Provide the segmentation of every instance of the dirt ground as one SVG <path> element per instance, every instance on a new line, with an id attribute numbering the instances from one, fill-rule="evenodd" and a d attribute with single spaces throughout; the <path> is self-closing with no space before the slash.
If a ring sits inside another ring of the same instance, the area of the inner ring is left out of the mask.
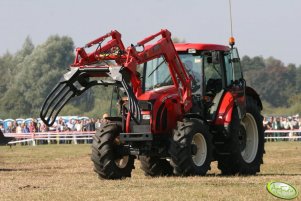
<path id="1" fill-rule="evenodd" d="M 289 183 L 295 186 L 299 192 L 299 197 L 294 200 L 301 200 L 300 194 L 301 188 L 301 142 L 270 142 L 266 144 L 266 152 L 260 174 L 253 176 L 245 177 L 239 176 L 229 177 L 221 176 L 216 164 L 212 163 L 212 170 L 204 177 L 164 177 L 154 178 L 146 177 L 140 169 L 140 164 L 138 160 L 135 165 L 136 167 L 132 173 L 132 177 L 124 180 L 111 181 L 99 179 L 93 171 L 92 163 L 90 159 L 90 145 L 56 145 L 24 146 L 0 147 L 0 200 L 117 200 L 279 200 L 267 192 L 265 185 L 270 181 L 275 180 Z"/>

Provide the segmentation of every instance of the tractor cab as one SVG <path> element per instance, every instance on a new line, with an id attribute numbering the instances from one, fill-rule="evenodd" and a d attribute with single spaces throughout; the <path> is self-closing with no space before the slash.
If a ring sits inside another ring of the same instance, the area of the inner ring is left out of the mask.
<path id="1" fill-rule="evenodd" d="M 193 112 L 200 112 L 202 116 L 208 120 L 212 120 L 215 116 L 211 115 L 218 109 L 218 105 L 226 92 L 230 92 L 233 96 L 242 112 L 244 113 L 245 103 L 244 93 L 245 89 L 245 82 L 244 80 L 238 52 L 236 48 L 231 49 L 227 46 L 211 44 L 180 44 L 174 44 L 181 60 L 186 68 L 189 75 L 192 81 L 192 98 L 194 102 Z"/>

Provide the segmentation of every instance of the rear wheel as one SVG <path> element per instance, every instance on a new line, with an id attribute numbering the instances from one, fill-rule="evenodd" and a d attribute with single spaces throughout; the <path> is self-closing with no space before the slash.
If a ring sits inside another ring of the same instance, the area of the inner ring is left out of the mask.
<path id="1" fill-rule="evenodd" d="M 262 121 L 262 116 L 260 115 L 260 111 L 257 105 L 255 100 L 251 97 L 247 97 L 247 112 L 244 118 L 240 121 L 239 121 L 237 109 L 234 107 L 233 114 L 233 119 L 230 125 L 231 138 L 225 146 L 230 155 L 221 157 L 218 162 L 218 168 L 222 170 L 222 174 L 229 175 L 237 174 L 237 173 L 245 175 L 253 175 L 260 171 L 260 164 L 261 166 L 264 150 L 264 131 Z"/>
<path id="2" fill-rule="evenodd" d="M 174 169 L 174 174 L 179 175 L 185 176 L 192 175 L 205 175 L 210 168 L 210 164 L 212 159 L 212 143 L 211 136 L 206 126 L 202 121 L 198 119 L 184 119 L 184 122 L 178 122 L 177 129 L 174 129 L 169 152 L 171 156 L 171 164 Z"/>
<path id="3" fill-rule="evenodd" d="M 146 176 L 154 176 L 152 177 L 161 176 L 171 176 L 173 171 L 173 169 L 169 162 L 165 159 L 161 159 L 157 157 L 144 156 L 140 156 L 139 159 L 141 163 L 141 168 L 144 172 Z"/>
<path id="4" fill-rule="evenodd" d="M 118 136 L 121 130 L 121 126 L 116 123 L 108 122 L 99 130 L 97 130 L 96 134 L 93 139 L 91 160 L 93 161 L 94 165 L 94 172 L 98 173 L 99 177 L 107 179 L 119 179 L 127 177 L 131 177 L 131 172 L 134 167 L 134 157 L 129 155 L 125 156 L 120 155 L 120 150 L 122 149 L 122 145 L 119 144 Z"/>

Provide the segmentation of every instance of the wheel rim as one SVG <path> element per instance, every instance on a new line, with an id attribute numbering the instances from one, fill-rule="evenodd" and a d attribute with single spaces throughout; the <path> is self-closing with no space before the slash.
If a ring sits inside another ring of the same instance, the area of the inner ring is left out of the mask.
<path id="1" fill-rule="evenodd" d="M 194 163 L 196 166 L 200 166 L 204 164 L 207 156 L 207 146 L 206 141 L 204 137 L 201 133 L 197 133 L 193 136 L 192 143 L 192 144 L 196 146 L 196 152 L 192 157 L 192 159 Z"/>
<path id="2" fill-rule="evenodd" d="M 115 159 L 115 163 L 117 166 L 117 167 L 121 168 L 125 168 L 128 163 L 129 159 L 129 156 L 124 156 L 124 157 L 117 159 Z"/>
<path id="3" fill-rule="evenodd" d="M 244 117 L 242 121 L 242 125 L 245 131 L 245 135 L 244 140 L 245 140 L 244 144 L 245 148 L 241 151 L 241 154 L 246 163 L 251 163 L 255 158 L 257 153 L 258 147 L 258 131 L 256 122 L 253 116 L 249 113 L 247 113 L 245 117 Z"/>

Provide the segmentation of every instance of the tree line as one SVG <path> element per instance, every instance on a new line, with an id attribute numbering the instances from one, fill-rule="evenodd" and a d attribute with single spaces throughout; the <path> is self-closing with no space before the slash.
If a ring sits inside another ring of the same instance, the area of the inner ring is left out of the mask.
<path id="1" fill-rule="evenodd" d="M 74 61 L 74 45 L 73 41 L 70 37 L 54 35 L 50 37 L 42 44 L 35 47 L 29 37 L 26 38 L 21 49 L 14 54 L 8 52 L 0 57 L 0 118 L 15 118 L 38 117 L 41 106 L 45 98 L 56 84 L 64 73 L 66 73 L 68 66 Z M 299 105 L 301 98 L 301 66 L 298 67 L 294 64 L 286 65 L 281 61 L 272 57 L 266 58 L 258 56 L 252 58 L 248 56 L 243 56 L 241 60 L 247 84 L 255 88 L 260 95 L 264 103 L 265 108 L 268 108 L 267 112 L 274 112 L 273 108 L 282 108 L 281 112 L 289 111 L 291 113 L 298 113 L 301 109 Z M 95 87 L 90 89 L 83 95 L 72 100 L 61 112 L 62 115 L 85 115 L 93 117 L 100 117 L 103 113 L 108 112 L 111 104 L 117 104 L 110 102 L 112 92 L 112 88 L 108 87 Z"/>
<path id="2" fill-rule="evenodd" d="M 275 58 L 274 57 L 264 58 L 261 56 L 256 56 L 252 58 L 248 56 L 243 56 L 241 60 L 244 72 L 245 79 L 248 85 L 254 88 L 259 94 L 264 103 L 265 113 L 270 114 L 286 114 L 290 115 L 300 113 L 301 111 L 301 65 L 298 67 L 294 64 L 285 65 L 282 61 Z"/>

